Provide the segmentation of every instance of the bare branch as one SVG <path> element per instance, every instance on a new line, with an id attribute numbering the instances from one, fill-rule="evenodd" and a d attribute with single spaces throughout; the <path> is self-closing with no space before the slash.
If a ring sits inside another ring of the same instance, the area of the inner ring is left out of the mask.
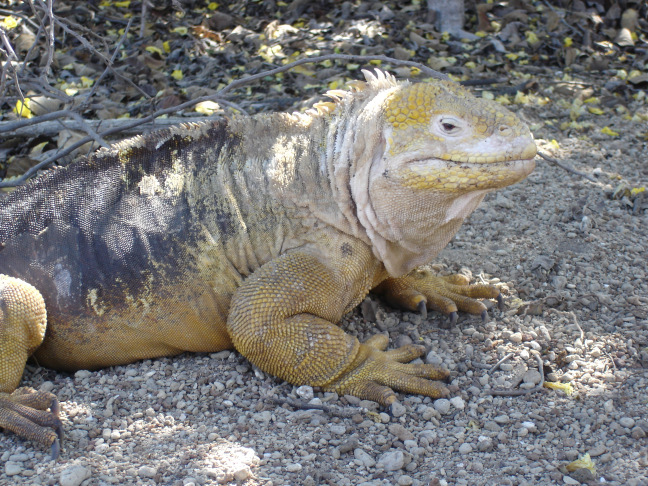
<path id="1" fill-rule="evenodd" d="M 558 160 L 550 157 L 542 152 L 539 152 L 536 154 L 545 160 L 554 164 L 566 171 L 584 178 L 592 182 L 597 182 L 596 178 L 588 174 L 584 173 L 565 165 Z"/>

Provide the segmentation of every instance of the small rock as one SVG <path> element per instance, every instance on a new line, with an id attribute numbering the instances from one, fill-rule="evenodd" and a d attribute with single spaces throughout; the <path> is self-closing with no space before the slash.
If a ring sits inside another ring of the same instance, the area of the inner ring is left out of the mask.
<path id="1" fill-rule="evenodd" d="M 437 411 L 443 415 L 445 415 L 449 413 L 451 404 L 450 400 L 441 398 L 443 399 L 438 399 L 434 401 L 434 407 Z"/>
<path id="2" fill-rule="evenodd" d="M 329 427 L 329 431 L 334 434 L 338 435 L 342 435 L 346 433 L 346 426 L 342 425 L 332 425 Z"/>
<path id="3" fill-rule="evenodd" d="M 297 472 L 301 471 L 303 467 L 301 464 L 297 463 L 291 463 L 286 466 L 286 470 L 289 472 Z"/>
<path id="4" fill-rule="evenodd" d="M 22 472 L 23 468 L 21 463 L 19 463 L 11 461 L 7 461 L 5 464 L 5 474 L 8 476 L 12 476 L 20 474 Z"/>
<path id="5" fill-rule="evenodd" d="M 509 338 L 511 342 L 516 343 L 521 343 L 522 341 L 522 333 L 518 332 L 511 334 L 510 338 Z"/>
<path id="6" fill-rule="evenodd" d="M 468 443 L 464 443 L 460 445 L 459 449 L 459 453 L 462 454 L 468 454 L 472 452 L 473 450 L 472 446 Z"/>
<path id="7" fill-rule="evenodd" d="M 354 457 L 362 463 L 362 465 L 368 468 L 375 466 L 376 462 L 367 452 L 360 448 L 354 449 Z"/>
<path id="8" fill-rule="evenodd" d="M 243 466 L 233 472 L 233 476 L 235 480 L 239 482 L 243 482 L 252 477 L 252 472 L 249 466 Z"/>
<path id="9" fill-rule="evenodd" d="M 606 452 L 606 448 L 604 444 L 598 444 L 587 452 L 592 457 L 596 457 L 600 456 Z"/>
<path id="10" fill-rule="evenodd" d="M 388 427 L 389 432 L 396 436 L 399 440 L 404 441 L 409 440 L 413 440 L 415 436 L 413 434 L 400 424 L 394 423 Z"/>
<path id="11" fill-rule="evenodd" d="M 398 485 L 401 486 L 409 486 L 413 484 L 413 478 L 407 475 L 402 475 L 398 480 Z"/>
<path id="12" fill-rule="evenodd" d="M 619 424 L 624 427 L 628 428 L 632 428 L 635 424 L 635 420 L 633 418 L 629 417 L 621 417 L 623 418 L 619 419 Z"/>
<path id="13" fill-rule="evenodd" d="M 632 428 L 631 433 L 632 438 L 637 439 L 641 439 L 646 437 L 646 433 L 640 426 L 636 426 Z"/>
<path id="14" fill-rule="evenodd" d="M 350 437 L 341 444 L 340 445 L 339 449 L 342 454 L 347 454 L 345 453 L 350 452 L 357 447 L 358 447 L 358 437 L 354 435 Z"/>
<path id="15" fill-rule="evenodd" d="M 508 415 L 503 414 L 503 415 L 496 416 L 493 420 L 498 424 L 506 424 L 510 422 L 510 417 L 509 419 Z"/>
<path id="16" fill-rule="evenodd" d="M 483 438 L 485 439 L 479 441 L 477 447 L 480 452 L 489 452 L 493 449 L 494 445 L 492 440 L 489 438 Z"/>
<path id="17" fill-rule="evenodd" d="M 452 405 L 456 408 L 462 411 L 465 407 L 465 401 L 459 396 L 455 396 L 457 397 L 454 397 L 449 400 Z"/>
<path id="18" fill-rule="evenodd" d="M 541 375 L 539 371 L 537 370 L 528 370 L 523 376 L 523 381 L 524 383 L 528 383 L 534 385 L 539 384 L 541 380 Z"/>
<path id="19" fill-rule="evenodd" d="M 574 479 L 569 476 L 565 475 L 564 477 L 563 475 L 563 482 L 568 485 L 580 485 L 579 481 L 578 481 Z"/>
<path id="20" fill-rule="evenodd" d="M 61 486 L 79 486 L 84 480 L 88 479 L 91 475 L 90 469 L 80 465 L 72 465 L 63 470 L 61 473 L 59 481 Z"/>
<path id="21" fill-rule="evenodd" d="M 397 418 L 403 416 L 407 411 L 406 407 L 402 404 L 400 402 L 396 401 L 397 402 L 393 402 L 390 406 L 390 410 L 393 416 Z"/>
<path id="22" fill-rule="evenodd" d="M 144 465 L 139 468 L 137 473 L 139 477 L 152 478 L 157 474 L 157 469 L 153 467 Z"/>
<path id="23" fill-rule="evenodd" d="M 80 380 L 90 377 L 92 373 L 90 371 L 86 370 L 79 370 L 74 374 L 75 379 Z"/>
<path id="24" fill-rule="evenodd" d="M 305 385 L 298 387 L 296 390 L 296 394 L 302 399 L 308 401 L 312 400 L 314 397 L 314 392 L 312 387 L 310 386 Z"/>
<path id="25" fill-rule="evenodd" d="M 387 471 L 396 471 L 401 469 L 404 467 L 405 459 L 404 453 L 399 450 L 394 451 L 388 451 L 381 455 L 378 461 L 378 466 L 382 466 L 383 469 Z"/>

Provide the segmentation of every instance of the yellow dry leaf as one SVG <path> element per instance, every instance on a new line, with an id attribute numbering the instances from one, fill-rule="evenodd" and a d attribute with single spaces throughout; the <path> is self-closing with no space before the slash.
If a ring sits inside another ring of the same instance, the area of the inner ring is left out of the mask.
<path id="1" fill-rule="evenodd" d="M 357 70 L 360 66 L 359 64 L 355 63 L 349 63 L 346 65 L 346 69 L 349 70 Z"/>
<path id="2" fill-rule="evenodd" d="M 171 76 L 175 79 L 179 81 L 183 79 L 184 76 L 183 75 L 182 70 L 178 69 L 175 69 L 171 74 Z"/>
<path id="3" fill-rule="evenodd" d="M 381 423 L 383 421 L 382 420 L 379 413 L 371 411 L 367 411 L 366 414 L 367 416 L 377 423 Z"/>
<path id="4" fill-rule="evenodd" d="M 6 17 L 0 23 L 2 27 L 8 30 L 12 29 L 18 26 L 18 20 L 17 18 L 10 15 Z"/>
<path id="5" fill-rule="evenodd" d="M 94 83 L 94 80 L 89 78 L 85 76 L 81 76 L 81 85 L 85 88 L 91 87 Z"/>
<path id="6" fill-rule="evenodd" d="M 517 91 L 514 99 L 514 103 L 519 104 L 528 104 L 529 102 L 529 96 L 524 93 L 520 91 Z"/>
<path id="7" fill-rule="evenodd" d="M 328 83 L 328 89 L 333 90 L 338 89 L 343 83 L 343 81 L 339 79 L 335 79 Z"/>
<path id="8" fill-rule="evenodd" d="M 553 138 L 550 142 L 551 147 L 555 149 L 559 149 L 560 147 L 558 142 L 554 139 Z"/>
<path id="9" fill-rule="evenodd" d="M 564 48 L 565 47 L 569 47 L 573 45 L 573 39 L 570 37 L 566 37 L 563 41 Z"/>
<path id="10" fill-rule="evenodd" d="M 30 98 L 24 98 L 24 103 L 22 100 L 18 100 L 13 110 L 13 112 L 19 116 L 26 118 L 30 118 L 33 116 L 31 111 L 29 107 L 31 101 Z"/>
<path id="11" fill-rule="evenodd" d="M 196 104 L 194 110 L 199 113 L 206 115 L 211 115 L 215 112 L 220 109 L 220 105 L 213 101 L 204 101 Z"/>
<path id="12" fill-rule="evenodd" d="M 514 61 L 519 58 L 518 54 L 512 53 L 508 53 L 504 56 L 510 60 Z"/>
<path id="13" fill-rule="evenodd" d="M 601 115 L 605 113 L 601 108 L 595 107 L 588 107 L 588 111 L 593 114 L 597 115 Z"/>
<path id="14" fill-rule="evenodd" d="M 218 3 L 214 2 L 210 2 L 207 7 L 210 10 L 216 10 L 220 5 Z"/>
<path id="15" fill-rule="evenodd" d="M 508 96 L 504 95 L 501 95 L 496 98 L 496 100 L 497 102 L 504 105 L 510 105 L 511 103 L 511 102 Z"/>
<path id="16" fill-rule="evenodd" d="M 464 67 L 468 68 L 469 69 L 475 69 L 477 66 L 475 62 L 471 61 L 464 63 Z"/>
<path id="17" fill-rule="evenodd" d="M 560 390 L 567 394 L 567 395 L 571 395 L 573 392 L 573 388 L 570 383 L 548 382 L 544 382 L 544 387 L 556 390 Z"/>
<path id="18" fill-rule="evenodd" d="M 130 6 L 130 0 L 124 0 L 122 1 L 118 1 L 114 2 L 114 6 L 117 7 L 122 7 L 126 8 Z"/>
<path id="19" fill-rule="evenodd" d="M 484 31 L 479 31 L 475 32 L 475 35 L 481 38 L 483 38 L 487 36 L 488 34 Z"/>
<path id="20" fill-rule="evenodd" d="M 418 76 L 421 72 L 422 71 L 418 68 L 414 66 L 413 66 L 411 67 L 410 68 L 410 75 L 413 76 Z"/>
<path id="21" fill-rule="evenodd" d="M 600 99 L 597 97 L 591 97 L 584 100 L 583 99 L 583 103 L 590 104 L 596 104 L 600 102 Z"/>
<path id="22" fill-rule="evenodd" d="M 644 192 L 647 189 L 644 187 L 639 187 L 637 188 L 632 188 L 630 192 L 631 196 L 633 197 L 640 193 Z"/>
<path id="23" fill-rule="evenodd" d="M 525 36 L 528 43 L 532 45 L 536 44 L 540 41 L 538 37 L 535 33 L 536 32 L 529 31 L 525 31 Z"/>
<path id="24" fill-rule="evenodd" d="M 165 53 L 169 53 L 171 50 L 169 41 L 164 41 L 162 45 L 163 49 Z"/>
<path id="25" fill-rule="evenodd" d="M 42 154 L 43 150 L 49 142 L 50 141 L 47 141 L 40 143 L 30 149 L 30 155 L 34 157 L 39 156 Z"/>
<path id="26" fill-rule="evenodd" d="M 488 100 L 494 100 L 495 98 L 494 94 L 491 92 L 486 90 L 481 92 L 481 97 Z"/>
<path id="27" fill-rule="evenodd" d="M 184 36 L 188 34 L 188 28 L 183 26 L 179 26 L 172 29 L 171 32 L 179 34 Z"/>
<path id="28" fill-rule="evenodd" d="M 578 459 L 570 463 L 565 466 L 568 472 L 572 472 L 578 469 L 588 469 L 594 475 L 596 475 L 596 469 L 595 465 L 590 456 L 589 453 L 586 453 L 578 458 Z"/>
<path id="29" fill-rule="evenodd" d="M 63 90 L 69 96 L 74 96 L 79 93 L 77 92 L 79 91 L 77 87 L 69 87 Z"/>
<path id="30" fill-rule="evenodd" d="M 370 61 L 369 60 L 369 64 L 376 66 L 380 66 L 382 62 L 383 61 L 375 59 Z"/>
<path id="31" fill-rule="evenodd" d="M 148 52 L 155 54 L 155 53 L 161 56 L 163 55 L 163 51 L 159 48 L 155 46 L 148 46 L 144 49 Z"/>
<path id="32" fill-rule="evenodd" d="M 619 133 L 611 129 L 607 126 L 606 126 L 601 129 L 601 132 L 607 135 L 615 137 L 620 135 L 619 134 Z"/>

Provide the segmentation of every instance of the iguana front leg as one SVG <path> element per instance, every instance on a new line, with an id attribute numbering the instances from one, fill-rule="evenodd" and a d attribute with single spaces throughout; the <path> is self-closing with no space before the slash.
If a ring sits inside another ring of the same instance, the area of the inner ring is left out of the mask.
<path id="1" fill-rule="evenodd" d="M 403 277 L 386 279 L 373 289 L 373 292 L 382 297 L 389 305 L 413 311 L 426 312 L 427 308 L 437 310 L 450 316 L 451 323 L 456 322 L 458 310 L 473 314 L 478 314 L 485 320 L 487 316 L 487 310 L 485 305 L 476 299 L 501 299 L 499 290 L 491 285 L 481 284 L 469 285 L 468 279 L 462 275 L 438 276 L 427 270 L 416 270 Z"/>
<path id="2" fill-rule="evenodd" d="M 447 396 L 448 390 L 438 381 L 447 378 L 448 372 L 436 366 L 428 364 L 403 364 L 421 355 L 425 351 L 421 346 L 410 345 L 386 352 L 387 336 L 372 338 L 364 344 L 341 330 L 336 324 L 342 316 L 364 298 L 373 284 L 374 272 L 366 269 L 376 268 L 367 254 L 359 255 L 342 244 L 342 250 L 333 258 L 303 253 L 285 254 L 261 267 L 234 293 L 227 325 L 228 331 L 237 350 L 262 370 L 298 385 L 306 384 L 342 394 L 350 394 L 386 405 L 396 400 L 395 390 L 434 397 Z"/>
<path id="3" fill-rule="evenodd" d="M 58 402 L 53 394 L 26 388 L 17 388 L 24 371 L 24 367 L 27 359 L 43 341 L 46 327 L 46 313 L 44 301 L 38 290 L 24 281 L 0 274 L 0 427 L 12 431 L 20 436 L 50 446 L 53 460 L 58 457 L 62 435 L 62 427 L 58 415 Z"/>

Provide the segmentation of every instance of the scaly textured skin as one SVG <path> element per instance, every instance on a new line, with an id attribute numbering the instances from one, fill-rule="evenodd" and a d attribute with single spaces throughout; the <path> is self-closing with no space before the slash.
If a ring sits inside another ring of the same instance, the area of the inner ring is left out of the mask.
<path id="1" fill-rule="evenodd" d="M 449 373 L 431 364 L 406 364 L 425 351 L 415 344 L 386 352 L 387 338 L 379 335 L 362 344 L 335 325 L 374 288 L 394 305 L 421 310 L 427 305 L 451 314 L 458 309 L 481 314 L 484 305 L 474 299 L 497 297 L 497 290 L 438 278 L 415 270 L 433 259 L 488 192 L 523 179 L 532 170 L 536 147 L 526 126 L 512 113 L 492 102 L 476 98 L 450 82 L 411 84 L 378 72 L 347 91 L 328 92 L 334 102 L 320 103 L 305 114 L 273 114 L 181 126 L 119 143 L 59 170 L 52 170 L 5 197 L 0 216 L 0 426 L 52 447 L 57 456 L 61 431 L 56 398 L 50 394 L 17 388 L 27 359 L 32 353 L 40 365 L 65 370 L 91 369 L 188 351 L 211 352 L 233 347 L 261 369 L 296 384 L 311 385 L 388 404 L 396 400 L 395 390 L 436 397 L 448 394 L 441 382 Z"/>

